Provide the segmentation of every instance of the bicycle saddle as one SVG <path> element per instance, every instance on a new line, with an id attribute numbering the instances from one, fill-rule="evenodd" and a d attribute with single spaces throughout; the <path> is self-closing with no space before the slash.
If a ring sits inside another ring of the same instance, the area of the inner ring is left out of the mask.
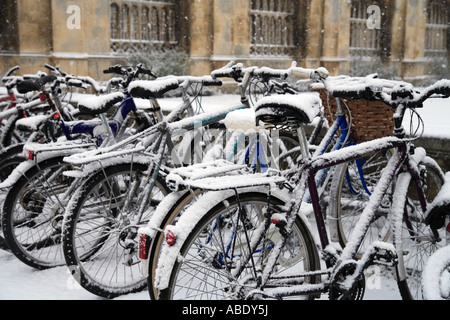
<path id="1" fill-rule="evenodd" d="M 179 82 L 177 78 L 173 77 L 173 78 L 169 77 L 167 78 L 152 80 L 138 80 L 131 82 L 128 88 L 130 94 L 134 97 L 146 99 L 155 98 L 162 98 L 163 94 L 171 90 L 177 89 L 179 86 Z"/>
<path id="2" fill-rule="evenodd" d="M 83 113 L 93 115 L 97 115 L 105 112 L 109 110 L 113 106 L 117 103 L 123 101 L 124 97 L 124 94 L 120 92 L 116 92 L 108 94 L 92 97 L 83 100 L 78 103 L 78 109 Z"/>
<path id="3" fill-rule="evenodd" d="M 40 90 L 44 85 L 57 79 L 57 77 L 53 75 L 48 75 L 50 76 L 44 76 L 37 79 L 33 79 L 25 80 L 21 82 L 17 85 L 17 90 L 20 94 L 24 94 L 29 92 L 36 91 Z"/>
<path id="4" fill-rule="evenodd" d="M 260 121 L 261 121 L 267 124 L 277 125 L 287 125 L 291 127 L 298 127 L 300 123 L 307 124 L 311 123 L 316 116 L 320 113 L 321 104 L 321 100 L 318 93 L 313 92 L 301 93 L 295 95 L 278 95 L 265 97 L 258 101 L 255 106 L 256 122 L 258 126 Z"/>

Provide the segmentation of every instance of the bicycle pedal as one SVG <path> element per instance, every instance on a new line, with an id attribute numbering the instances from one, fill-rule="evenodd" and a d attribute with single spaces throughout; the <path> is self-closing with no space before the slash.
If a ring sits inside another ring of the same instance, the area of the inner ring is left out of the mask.
<path id="1" fill-rule="evenodd" d="M 397 254 L 394 246 L 390 244 L 382 242 L 374 242 L 367 252 L 369 256 L 368 261 L 372 264 L 382 265 L 390 267 L 395 267 L 397 263 Z"/>

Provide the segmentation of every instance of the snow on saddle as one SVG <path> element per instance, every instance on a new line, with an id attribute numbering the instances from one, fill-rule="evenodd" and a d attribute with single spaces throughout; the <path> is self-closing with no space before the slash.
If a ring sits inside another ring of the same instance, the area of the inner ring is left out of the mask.
<path id="1" fill-rule="evenodd" d="M 124 94 L 120 92 L 117 92 L 108 94 L 92 97 L 82 100 L 78 104 L 78 108 L 80 112 L 92 115 L 96 115 L 107 112 L 111 107 L 120 102 L 124 100 Z"/>
<path id="2" fill-rule="evenodd" d="M 294 95 L 277 95 L 265 97 L 258 101 L 255 106 L 256 112 L 256 124 L 258 125 L 260 121 L 272 125 L 287 125 L 293 127 L 298 127 L 301 123 L 306 124 L 311 123 L 316 116 L 319 115 L 322 104 L 319 94 L 315 92 L 308 92 Z"/>
<path id="3" fill-rule="evenodd" d="M 177 89 L 179 86 L 179 80 L 175 77 L 168 77 L 160 79 L 152 80 L 138 80 L 131 82 L 128 88 L 130 93 L 133 97 L 145 99 L 158 98 L 162 98 L 163 94 L 171 90 Z"/>

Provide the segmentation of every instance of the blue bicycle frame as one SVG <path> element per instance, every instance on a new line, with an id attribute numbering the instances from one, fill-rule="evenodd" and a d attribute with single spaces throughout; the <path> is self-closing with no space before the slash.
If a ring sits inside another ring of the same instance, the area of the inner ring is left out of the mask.
<path id="1" fill-rule="evenodd" d="M 79 122 L 78 121 L 66 123 L 62 118 L 61 121 L 61 127 L 64 134 L 68 140 L 72 140 L 74 137 L 74 135 L 83 134 L 88 134 L 94 137 L 95 135 L 94 130 L 99 127 L 103 125 L 103 122 L 99 119 L 90 120 Z M 132 97 L 129 93 L 126 93 L 120 107 L 113 118 L 113 119 L 108 121 L 109 127 L 115 138 L 116 137 L 124 122 L 127 117 L 132 111 L 136 111 L 137 108 Z M 103 142 L 103 138 L 101 135 L 97 135 L 97 146 L 100 146 Z"/>

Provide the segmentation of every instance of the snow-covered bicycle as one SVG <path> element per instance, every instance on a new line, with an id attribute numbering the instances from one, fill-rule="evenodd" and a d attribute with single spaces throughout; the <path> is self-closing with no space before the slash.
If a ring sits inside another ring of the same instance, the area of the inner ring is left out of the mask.
<path id="1" fill-rule="evenodd" d="M 24 161 L 18 165 L 1 185 L 5 193 L 2 214 L 2 229 L 7 246 L 17 258 L 30 266 L 41 269 L 65 264 L 60 246 L 62 215 L 69 196 L 77 185 L 77 178 L 63 175 L 71 166 L 63 161 L 64 156 L 107 145 L 124 135 L 131 113 L 137 113 L 137 109 L 131 97 L 127 97 L 125 92 L 117 92 L 91 97 L 79 103 L 78 107 L 82 112 L 92 115 L 101 115 L 121 101 L 121 106 L 108 121 L 105 116 L 88 120 L 75 120 L 63 109 L 59 94 L 61 84 L 67 81 L 74 85 L 80 85 L 82 81 L 76 82 L 72 79 L 60 79 L 52 75 L 21 82 L 19 90 L 23 92 L 40 91 L 52 108 L 52 114 L 32 117 L 20 120 L 18 124 L 30 131 L 42 132 L 42 127 L 46 128 L 47 143 L 28 142 L 23 148 Z M 142 66 L 133 70 L 124 72 L 133 80 L 139 73 L 148 72 Z M 57 128 L 64 137 L 58 140 Z M 87 79 L 88 83 L 93 84 L 93 79 Z M 148 121 L 146 115 L 141 122 Z"/>
<path id="2" fill-rule="evenodd" d="M 148 277 L 150 298 L 156 298 L 157 294 L 154 284 L 154 277 L 163 238 L 156 235 L 168 225 L 175 222 L 191 203 L 196 201 L 202 191 L 202 185 L 197 185 L 194 178 L 192 182 L 187 177 L 199 175 L 192 173 L 182 172 L 187 170 L 182 168 L 173 171 L 167 178 L 169 185 L 175 192 L 166 197 L 150 222 L 148 228 L 143 228 L 141 236 L 141 255 L 143 263 L 143 274 Z M 282 169 L 287 164 L 287 170 L 283 170 L 283 174 L 287 177 L 298 171 L 296 164 L 288 159 L 291 154 L 295 160 L 312 155 L 317 156 L 331 150 L 336 150 L 355 143 L 350 137 L 351 117 L 347 118 L 344 108 L 345 100 L 336 99 L 336 110 L 337 115 L 333 120 L 326 134 L 318 145 L 313 145 L 321 128 L 322 115 L 309 139 L 308 148 L 312 154 L 301 154 L 302 147 L 296 146 L 290 150 L 284 150 L 280 144 L 280 159 L 285 158 L 290 161 L 281 161 L 278 169 Z M 363 195 L 370 195 L 370 189 L 379 177 L 379 172 L 374 171 L 374 167 L 380 169 L 387 163 L 386 155 L 373 155 L 357 161 L 355 182 L 364 186 Z M 289 70 L 276 70 L 268 68 L 257 69 L 253 72 L 259 77 L 268 78 L 291 72 L 295 78 L 308 78 L 306 82 L 302 79 L 301 84 L 304 89 L 306 83 L 315 87 L 316 84 L 327 87 L 331 86 L 328 82 L 327 72 L 323 69 L 313 70 L 293 67 Z M 333 168 L 318 170 L 315 178 L 319 188 L 319 192 L 323 197 L 323 204 L 327 204 L 329 183 L 332 174 Z M 346 82 L 351 81 L 360 85 L 373 84 L 374 76 L 364 78 L 356 78 L 340 77 L 332 80 L 333 86 L 342 84 L 342 79 Z M 314 101 L 319 105 L 318 93 L 299 94 L 292 99 L 302 101 L 307 104 Z M 279 122 L 270 126 L 272 133 L 279 134 L 278 130 L 286 130 L 288 124 Z M 208 166 L 197 166 L 194 170 L 207 172 Z M 396 83 L 383 81 L 384 84 L 393 87 Z M 186 191 L 185 185 L 193 182 Z M 222 174 L 226 176 L 227 170 L 223 169 Z M 221 77 L 226 76 L 226 72 L 222 71 Z M 214 174 L 209 179 L 215 181 Z M 177 185 L 178 180 L 182 182 L 181 186 Z M 228 170 L 232 171 L 234 167 L 230 166 Z M 310 204 L 305 204 L 305 208 L 310 207 Z M 279 97 L 274 97 L 273 100 L 279 100 Z M 297 138 L 297 134 L 289 139 Z M 206 172 L 201 175 L 207 177 Z M 329 100 L 327 95 L 324 100 Z M 182 175 L 178 177 L 178 171 Z M 330 220 L 334 221 L 333 215 Z"/>
<path id="3" fill-rule="evenodd" d="M 200 186 L 206 191 L 181 216 L 175 225 L 168 225 L 163 232 L 156 233 L 154 243 L 160 243 L 157 267 L 152 275 L 160 299 L 247 299 L 268 298 L 278 299 L 293 296 L 313 298 L 328 291 L 330 299 L 359 299 L 364 294 L 364 270 L 371 264 L 379 263 L 393 268 L 401 295 L 405 299 L 420 298 L 420 276 L 425 258 L 442 245 L 444 230 L 427 226 L 425 222 L 427 206 L 434 199 L 428 199 L 421 163 L 426 157 L 426 150 L 412 146 L 413 139 L 405 137 L 402 122 L 406 109 L 419 107 L 432 94 L 450 95 L 450 81 L 442 80 L 419 93 L 408 86 L 396 86 L 390 95 L 374 91 L 370 86 L 362 88 L 342 88 L 344 93 L 352 96 L 370 93 L 395 109 L 395 127 L 394 136 L 374 140 L 309 158 L 305 157 L 298 167 L 298 174 L 289 181 L 278 175 L 268 176 L 242 175 L 238 167 L 234 178 L 230 169 L 227 176 L 201 178 L 194 181 L 185 177 L 188 186 Z M 321 207 L 314 174 L 320 170 L 365 157 L 368 153 L 394 150 L 367 202 L 344 248 L 330 241 Z M 298 129 L 311 121 L 311 106 L 294 100 L 261 99 L 256 113 L 258 120 L 270 124 L 285 122 Z M 389 214 L 394 242 L 375 241 L 362 252 L 358 250 L 379 208 L 384 208 L 385 196 L 392 196 Z M 303 209 L 306 189 L 312 202 L 318 238 L 312 236 L 312 229 Z M 144 236 L 151 229 L 159 226 L 154 224 L 142 232 Z M 410 195 L 408 188 L 416 190 L 414 200 Z M 317 249 L 316 238 L 320 243 L 320 253 Z M 325 263 L 325 269 L 321 265 L 321 258 Z M 442 180 L 436 183 L 439 188 L 442 184 Z"/>
<path id="4" fill-rule="evenodd" d="M 95 294 L 110 298 L 118 295 L 141 290 L 147 285 L 147 280 L 140 275 L 139 269 L 137 228 L 147 224 L 155 209 L 166 196 L 164 177 L 174 168 L 186 165 L 186 155 L 190 158 L 200 152 L 200 160 L 222 158 L 224 152 L 228 161 L 236 161 L 255 170 L 267 170 L 268 161 L 262 151 L 251 152 L 259 149 L 261 139 L 263 135 L 254 135 L 254 139 L 250 139 L 249 146 L 239 147 L 245 136 L 240 132 L 232 133 L 227 139 L 227 146 L 222 145 L 222 135 L 224 131 L 220 130 L 210 137 L 210 129 L 233 118 L 238 118 L 241 124 L 252 110 L 249 103 L 247 87 L 254 68 L 247 68 L 231 63 L 224 68 L 217 70 L 216 75 L 229 67 L 233 73 L 228 75 L 238 81 L 241 91 L 241 102 L 175 121 L 188 105 L 189 97 L 185 94 L 185 104 L 179 109 L 175 109 L 159 124 L 143 133 L 108 148 L 67 157 L 66 161 L 82 166 L 84 172 L 90 172 L 89 177 L 72 197 L 65 214 L 63 246 L 67 264 L 72 271 L 77 281 L 86 289 Z M 164 85 L 140 81 L 129 84 L 131 95 L 151 100 L 155 110 L 161 109 L 156 99 L 158 90 L 162 90 Z M 208 77 L 189 77 L 169 77 L 166 81 L 179 82 L 184 92 L 190 83 L 213 84 L 222 84 L 221 80 Z M 180 135 L 184 134 L 181 143 L 177 145 L 172 138 Z M 254 127 L 254 113 L 250 125 Z M 190 149 L 193 141 L 195 145 L 194 151 Z M 215 142 L 210 149 L 210 142 Z M 236 151 L 242 149 L 241 153 Z"/>

